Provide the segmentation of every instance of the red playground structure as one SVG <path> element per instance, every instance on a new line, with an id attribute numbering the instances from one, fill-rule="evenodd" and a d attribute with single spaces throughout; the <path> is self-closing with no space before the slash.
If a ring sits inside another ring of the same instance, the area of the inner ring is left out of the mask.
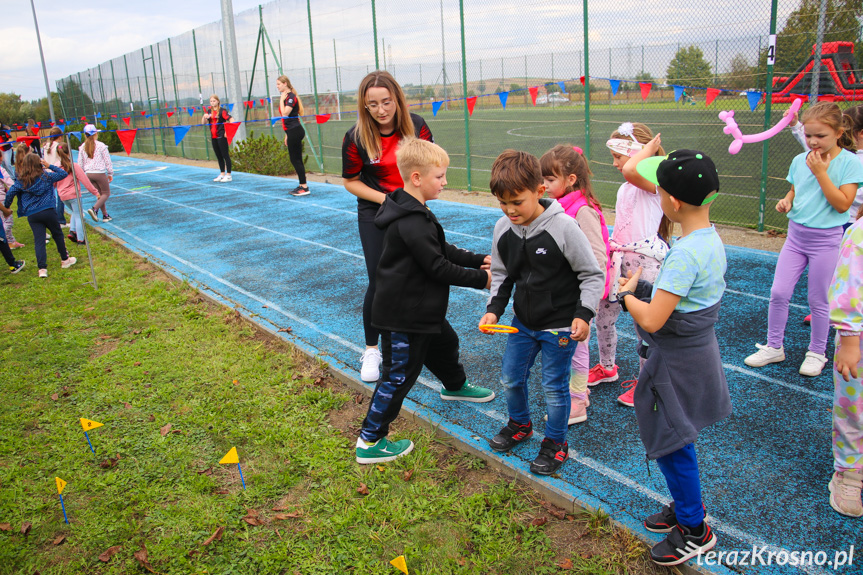
<path id="1" fill-rule="evenodd" d="M 854 46 L 852 42 L 830 42 L 822 44 L 821 66 L 818 89 L 818 101 L 863 101 L 863 72 L 858 65 L 853 52 Z M 813 46 L 811 56 L 789 77 L 774 77 L 774 91 L 772 97 L 774 103 L 789 103 L 802 95 L 809 95 L 812 84 L 815 47 Z"/>

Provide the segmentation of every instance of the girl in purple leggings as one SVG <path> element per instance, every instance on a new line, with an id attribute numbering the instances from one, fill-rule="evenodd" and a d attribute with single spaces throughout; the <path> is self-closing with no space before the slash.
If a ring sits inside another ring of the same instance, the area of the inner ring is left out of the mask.
<path id="1" fill-rule="evenodd" d="M 768 315 L 768 340 L 766 345 L 756 344 L 758 351 L 745 359 L 745 365 L 756 367 L 783 361 L 785 357 L 783 342 L 790 300 L 797 282 L 808 265 L 808 302 L 812 314 L 810 343 L 799 373 L 811 377 L 819 375 L 827 361 L 825 354 L 829 329 L 828 287 L 837 262 L 844 224 L 849 220 L 849 210 L 863 179 L 863 167 L 853 152 L 856 148 L 849 123 L 836 103 L 820 102 L 810 107 L 802 116 L 806 141 L 811 151 L 799 154 L 792 162 L 787 178 L 792 185 L 788 194 L 776 204 L 777 211 L 788 214 L 789 222 L 787 238 L 778 259 L 771 294 Z"/>

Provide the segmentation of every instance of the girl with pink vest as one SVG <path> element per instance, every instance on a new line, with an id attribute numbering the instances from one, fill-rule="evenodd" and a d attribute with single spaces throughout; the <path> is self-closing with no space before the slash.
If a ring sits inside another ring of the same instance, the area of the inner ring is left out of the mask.
<path id="1" fill-rule="evenodd" d="M 567 214 L 574 218 L 589 241 L 600 268 L 605 274 L 605 290 L 602 298 L 608 297 L 612 275 L 608 273 L 609 257 L 609 234 L 600 205 L 593 194 L 590 179 L 591 173 L 586 159 L 582 154 L 580 149 L 567 145 L 557 145 L 541 157 L 540 162 L 545 185 L 549 196 L 557 200 Z M 578 343 L 573 356 L 571 366 L 570 385 L 571 407 L 568 424 L 580 423 L 587 419 L 586 410 L 590 403 L 589 399 L 588 378 L 590 365 L 588 341 Z"/>

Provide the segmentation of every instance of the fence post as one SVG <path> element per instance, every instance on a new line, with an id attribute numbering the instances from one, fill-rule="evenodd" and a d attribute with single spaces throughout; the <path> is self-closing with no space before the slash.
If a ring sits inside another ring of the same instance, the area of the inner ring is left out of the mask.
<path id="1" fill-rule="evenodd" d="M 143 47 L 141 50 L 144 74 L 146 93 L 147 99 L 146 104 L 149 108 L 150 104 L 150 100 L 148 78 L 146 70 L 146 59 Z M 154 147 L 153 152 L 155 155 L 157 152 L 157 147 L 155 131 L 151 113 L 150 121 L 153 138 L 153 143 Z M 151 47 L 151 55 L 150 59 L 152 65 L 152 44 Z"/>
<path id="2" fill-rule="evenodd" d="M 585 156 L 589 161 L 591 156 L 590 137 L 590 93 L 589 56 L 588 27 L 588 0 L 583 0 L 583 32 L 584 54 L 584 70 L 585 110 L 585 145 L 584 150 Z"/>
<path id="3" fill-rule="evenodd" d="M 223 80 L 226 100 L 228 98 L 227 77 L 225 69 L 224 58 L 223 54 L 222 41 L 220 41 L 220 54 L 223 76 Z M 235 102 L 235 106 L 241 104 L 241 102 Z M 215 85 L 213 85 L 214 93 L 215 91 Z"/>
<path id="4" fill-rule="evenodd" d="M 773 70 L 775 57 L 776 39 L 777 0 L 772 0 L 771 5 L 771 10 L 770 33 L 768 44 L 766 85 L 766 99 L 764 119 L 764 124 L 765 130 L 769 129 L 771 121 L 773 82 Z M 759 199 L 759 205 L 758 232 L 764 231 L 764 222 L 766 203 L 766 194 L 768 159 L 768 151 L 769 139 L 763 142 L 762 147 L 762 156 L 761 177 Z"/>
<path id="5" fill-rule="evenodd" d="M 99 71 L 99 81 L 100 93 L 102 105 L 102 111 L 107 113 L 105 101 L 103 82 L 103 76 L 100 63 L 98 67 Z M 105 121 L 107 125 L 107 118 Z"/>
<path id="6" fill-rule="evenodd" d="M 376 13 L 375 0 L 371 0 L 372 14 L 373 34 L 375 54 L 375 69 L 380 69 L 379 63 L 378 48 L 377 34 L 376 19 Z"/>
<path id="7" fill-rule="evenodd" d="M 132 116 L 133 104 L 133 97 L 128 69 L 128 65 L 126 56 L 124 53 L 123 57 L 127 83 L 127 88 L 129 92 L 130 102 L 130 108 L 129 112 L 131 121 Z M 140 144 L 137 137 L 135 141 L 136 150 L 139 154 L 141 151 Z M 139 87 L 139 93 L 140 91 L 140 85 Z"/>
<path id="8" fill-rule="evenodd" d="M 162 126 L 163 114 L 160 107 L 161 102 L 159 98 L 158 83 L 156 83 L 156 87 L 157 109 L 159 113 L 157 115 L 159 119 L 159 135 L 162 143 L 163 155 L 167 156 L 164 131 Z M 162 68 L 161 59 L 160 43 L 156 43 L 159 66 L 159 74 L 162 87 L 162 95 L 166 94 L 164 86 L 164 76 Z M 152 53 L 152 44 L 151 46 L 151 55 Z"/>
<path id="9" fill-rule="evenodd" d="M 264 26 L 262 12 L 262 5 L 259 5 L 259 15 L 261 31 L 261 39 L 265 80 L 265 93 L 269 106 L 269 116 L 271 119 L 274 115 L 272 102 L 268 92 L 270 88 L 267 63 L 266 46 L 264 35 Z M 273 124 L 268 120 L 271 136 L 275 138 Z"/>
<path id="10" fill-rule="evenodd" d="M 466 65 L 465 28 L 464 25 L 464 0 L 459 0 L 460 10 L 461 41 L 462 63 L 462 77 L 463 95 L 464 99 L 463 104 L 463 111 L 465 130 L 466 160 L 467 174 L 467 190 L 471 191 L 472 187 L 471 182 L 471 162 L 470 139 L 469 116 L 467 101 L 468 94 L 467 91 Z"/>
<path id="11" fill-rule="evenodd" d="M 311 60 L 311 66 L 313 81 L 313 86 L 315 101 L 315 115 L 319 114 L 319 102 L 316 78 L 316 70 L 314 53 L 314 49 L 312 29 L 312 21 L 310 4 L 310 0 L 307 0 L 307 10 L 309 29 L 309 33 Z M 322 172 L 325 171 L 324 162 L 322 140 L 322 134 L 320 125 L 316 121 L 319 155 L 319 163 Z"/>
<path id="12" fill-rule="evenodd" d="M 113 58 L 110 62 L 112 78 L 112 83 L 114 91 L 114 96 L 116 101 L 117 115 L 118 122 L 117 123 L 119 128 L 120 116 L 120 100 L 117 88 L 114 69 L 113 62 Z"/>
<path id="13" fill-rule="evenodd" d="M 177 84 L 172 54 L 172 47 L 170 38 L 168 38 L 169 57 L 169 61 L 171 66 L 172 72 L 172 77 L 175 96 L 175 115 L 177 115 L 178 124 L 180 118 L 177 112 L 179 108 L 179 101 Z M 185 154 L 184 144 L 181 140 L 181 153 L 184 158 L 186 157 Z M 164 136 L 163 138 L 163 147 L 164 145 Z"/>
<path id="14" fill-rule="evenodd" d="M 199 64 L 196 42 L 195 30 L 193 28 L 192 32 L 193 42 L 193 46 L 195 57 L 196 69 L 196 73 L 199 91 L 199 100 L 203 100 Z M 203 132 L 204 140 L 204 147 L 207 159 L 209 162 L 209 144 L 206 132 Z M 215 85 L 213 85 L 213 89 L 215 92 Z M 212 79 L 212 73 L 211 75 L 211 81 Z M 201 104 L 203 106 L 202 101 Z"/>

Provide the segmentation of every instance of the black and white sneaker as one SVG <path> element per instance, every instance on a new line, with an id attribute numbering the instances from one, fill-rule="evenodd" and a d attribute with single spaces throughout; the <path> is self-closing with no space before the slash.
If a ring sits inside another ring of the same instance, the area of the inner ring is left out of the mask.
<path id="1" fill-rule="evenodd" d="M 17 274 L 25 265 L 25 261 L 23 260 L 16 260 L 13 265 L 9 265 L 9 269 L 11 274 Z"/>
<path id="2" fill-rule="evenodd" d="M 717 539 L 714 533 L 707 523 L 703 522 L 701 526 L 696 528 L 688 528 L 679 524 L 670 531 L 668 537 L 653 547 L 650 552 L 651 559 L 657 564 L 669 566 L 678 565 L 711 549 L 716 545 Z"/>
<path id="3" fill-rule="evenodd" d="M 557 443 L 545 437 L 542 442 L 540 452 L 530 466 L 530 472 L 541 475 L 552 475 L 559 469 L 568 458 L 568 442 Z"/>
<path id="4" fill-rule="evenodd" d="M 663 506 L 661 511 L 646 518 L 643 523 L 645 528 L 649 531 L 657 533 L 669 533 L 678 523 L 675 508 L 675 504 L 673 501 L 668 505 Z M 706 507 L 702 505 L 705 515 L 706 517 Z"/>
<path id="5" fill-rule="evenodd" d="M 104 222 L 108 222 L 112 221 L 113 218 L 109 215 L 108 214 L 104 214 L 102 218 L 103 223 Z"/>
<path id="6" fill-rule="evenodd" d="M 310 191 L 308 187 L 297 186 L 297 187 L 290 191 L 290 194 L 296 197 L 310 195 Z"/>
<path id="7" fill-rule="evenodd" d="M 528 438 L 533 434 L 532 423 L 530 422 L 525 425 L 519 424 L 510 419 L 507 425 L 495 436 L 489 442 L 489 446 L 496 451 L 508 451 L 520 443 Z"/>

